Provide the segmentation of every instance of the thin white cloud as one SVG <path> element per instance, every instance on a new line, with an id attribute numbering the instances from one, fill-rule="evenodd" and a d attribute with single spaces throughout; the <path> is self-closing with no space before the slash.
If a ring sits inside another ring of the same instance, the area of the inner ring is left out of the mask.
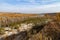
<path id="1" fill-rule="evenodd" d="M 53 3 L 55 4 L 43 5 L 39 6 L 27 7 L 22 7 L 22 11 L 23 9 L 22 13 L 25 13 L 23 12 L 28 13 L 47 13 L 56 12 L 60 12 L 60 3 Z M 16 9 L 19 10 L 21 9 Z"/>
<path id="2" fill-rule="evenodd" d="M 58 0 L 22 0 L 28 2 L 29 2 L 33 4 L 42 3 L 42 4 L 50 2 L 56 2 Z M 15 0 L 19 2 L 19 1 L 23 1 L 21 0 Z"/>
<path id="3" fill-rule="evenodd" d="M 1 5 L 0 7 L 0 11 L 4 12 L 2 11 L 7 12 L 15 12 L 28 13 L 45 13 L 49 12 L 47 13 L 56 12 L 60 12 L 60 3 L 56 3 L 47 5 L 38 5 L 40 6 L 32 5 L 28 5 L 30 6 L 26 5 L 25 6 L 21 5 L 20 6 L 18 5 L 13 5 L 6 3 L 1 3 L 0 5 Z M 27 8 L 27 6 L 28 6 L 28 7 Z"/>
<path id="4" fill-rule="evenodd" d="M 42 1 L 48 2 L 53 1 L 58 1 L 56 0 L 22 0 L 24 1 L 31 2 Z M 15 0 L 18 1 L 22 1 L 20 0 Z"/>

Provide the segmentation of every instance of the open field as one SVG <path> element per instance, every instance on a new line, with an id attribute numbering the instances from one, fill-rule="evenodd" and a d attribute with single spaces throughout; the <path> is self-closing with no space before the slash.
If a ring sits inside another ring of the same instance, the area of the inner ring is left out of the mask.
<path id="1" fill-rule="evenodd" d="M 59 38 L 60 38 L 59 34 L 60 36 L 60 13 L 52 13 L 50 14 L 51 13 L 47 14 L 49 13 L 43 14 L 25 14 L 19 13 L 21 14 L 17 13 L 9 13 L 7 12 L 3 13 L 5 12 L 0 12 L 0 36 L 1 40 L 60 40 Z"/>

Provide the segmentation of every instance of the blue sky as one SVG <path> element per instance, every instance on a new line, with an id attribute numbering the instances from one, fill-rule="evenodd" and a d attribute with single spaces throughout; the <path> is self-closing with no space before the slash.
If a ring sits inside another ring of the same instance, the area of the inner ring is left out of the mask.
<path id="1" fill-rule="evenodd" d="M 15 12 L 28 13 L 46 13 L 49 12 L 47 13 L 54 12 L 60 12 L 60 0 L 0 0 L 0 11 L 3 12 Z"/>

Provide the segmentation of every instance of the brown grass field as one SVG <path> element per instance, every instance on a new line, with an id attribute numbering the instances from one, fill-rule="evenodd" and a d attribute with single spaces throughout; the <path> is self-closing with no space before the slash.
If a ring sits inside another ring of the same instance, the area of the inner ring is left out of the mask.
<path id="1" fill-rule="evenodd" d="M 26 22 L 26 23 L 30 23 L 31 22 L 31 23 L 34 23 L 37 24 L 37 21 L 39 23 L 40 22 L 41 24 L 39 24 L 39 26 L 38 25 L 37 26 L 35 25 L 36 28 L 35 29 L 33 29 L 34 27 L 33 28 L 27 32 L 27 36 L 24 33 L 21 34 L 21 33 L 17 34 L 16 35 L 14 34 L 14 35 L 9 36 L 5 38 L 4 40 L 60 40 L 60 13 L 45 13 L 45 14 L 23 14 L 23 13 L 10 13 L 10 12 L 0 12 L 0 26 L 4 28 L 4 27 L 10 27 L 11 26 L 11 27 L 15 27 L 17 24 L 20 25 L 21 23 L 20 22 L 23 22 L 23 23 Z M 46 25 L 45 21 L 49 21 Z M 44 16 L 41 16 L 41 15 L 44 15 Z M 49 21 L 49 20 L 52 20 L 52 21 Z M 1 29 L 0 29 L 0 32 L 1 32 Z M 29 32 L 30 34 L 28 34 Z M 21 35 L 23 35 L 22 37 Z M 31 32 L 33 32 L 31 33 Z M 37 32 L 35 33 L 35 32 Z M 37 17 L 36 16 L 37 16 Z M 48 19 L 48 20 L 47 20 Z M 19 26 L 20 27 L 20 26 Z M 41 27 L 42 27 L 42 28 Z M 40 28 L 41 28 L 41 29 Z M 25 32 L 25 31 L 24 31 Z M 20 35 L 20 36 L 19 35 Z M 25 36 L 24 35 L 25 35 Z M 21 37 L 20 37 L 21 36 Z M 19 38 L 20 37 L 20 38 Z M 24 38 L 23 38 L 24 37 Z M 19 38 L 19 39 L 18 38 Z"/>

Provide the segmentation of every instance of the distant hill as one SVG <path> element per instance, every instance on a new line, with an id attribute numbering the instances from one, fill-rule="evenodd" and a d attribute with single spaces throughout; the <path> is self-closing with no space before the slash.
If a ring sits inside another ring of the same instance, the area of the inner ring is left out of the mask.
<path id="1" fill-rule="evenodd" d="M 0 16 L 8 16 L 9 17 L 18 16 L 22 17 L 20 16 L 35 16 L 39 14 L 28 14 L 18 13 L 14 13 L 4 12 L 0 12 Z"/>

